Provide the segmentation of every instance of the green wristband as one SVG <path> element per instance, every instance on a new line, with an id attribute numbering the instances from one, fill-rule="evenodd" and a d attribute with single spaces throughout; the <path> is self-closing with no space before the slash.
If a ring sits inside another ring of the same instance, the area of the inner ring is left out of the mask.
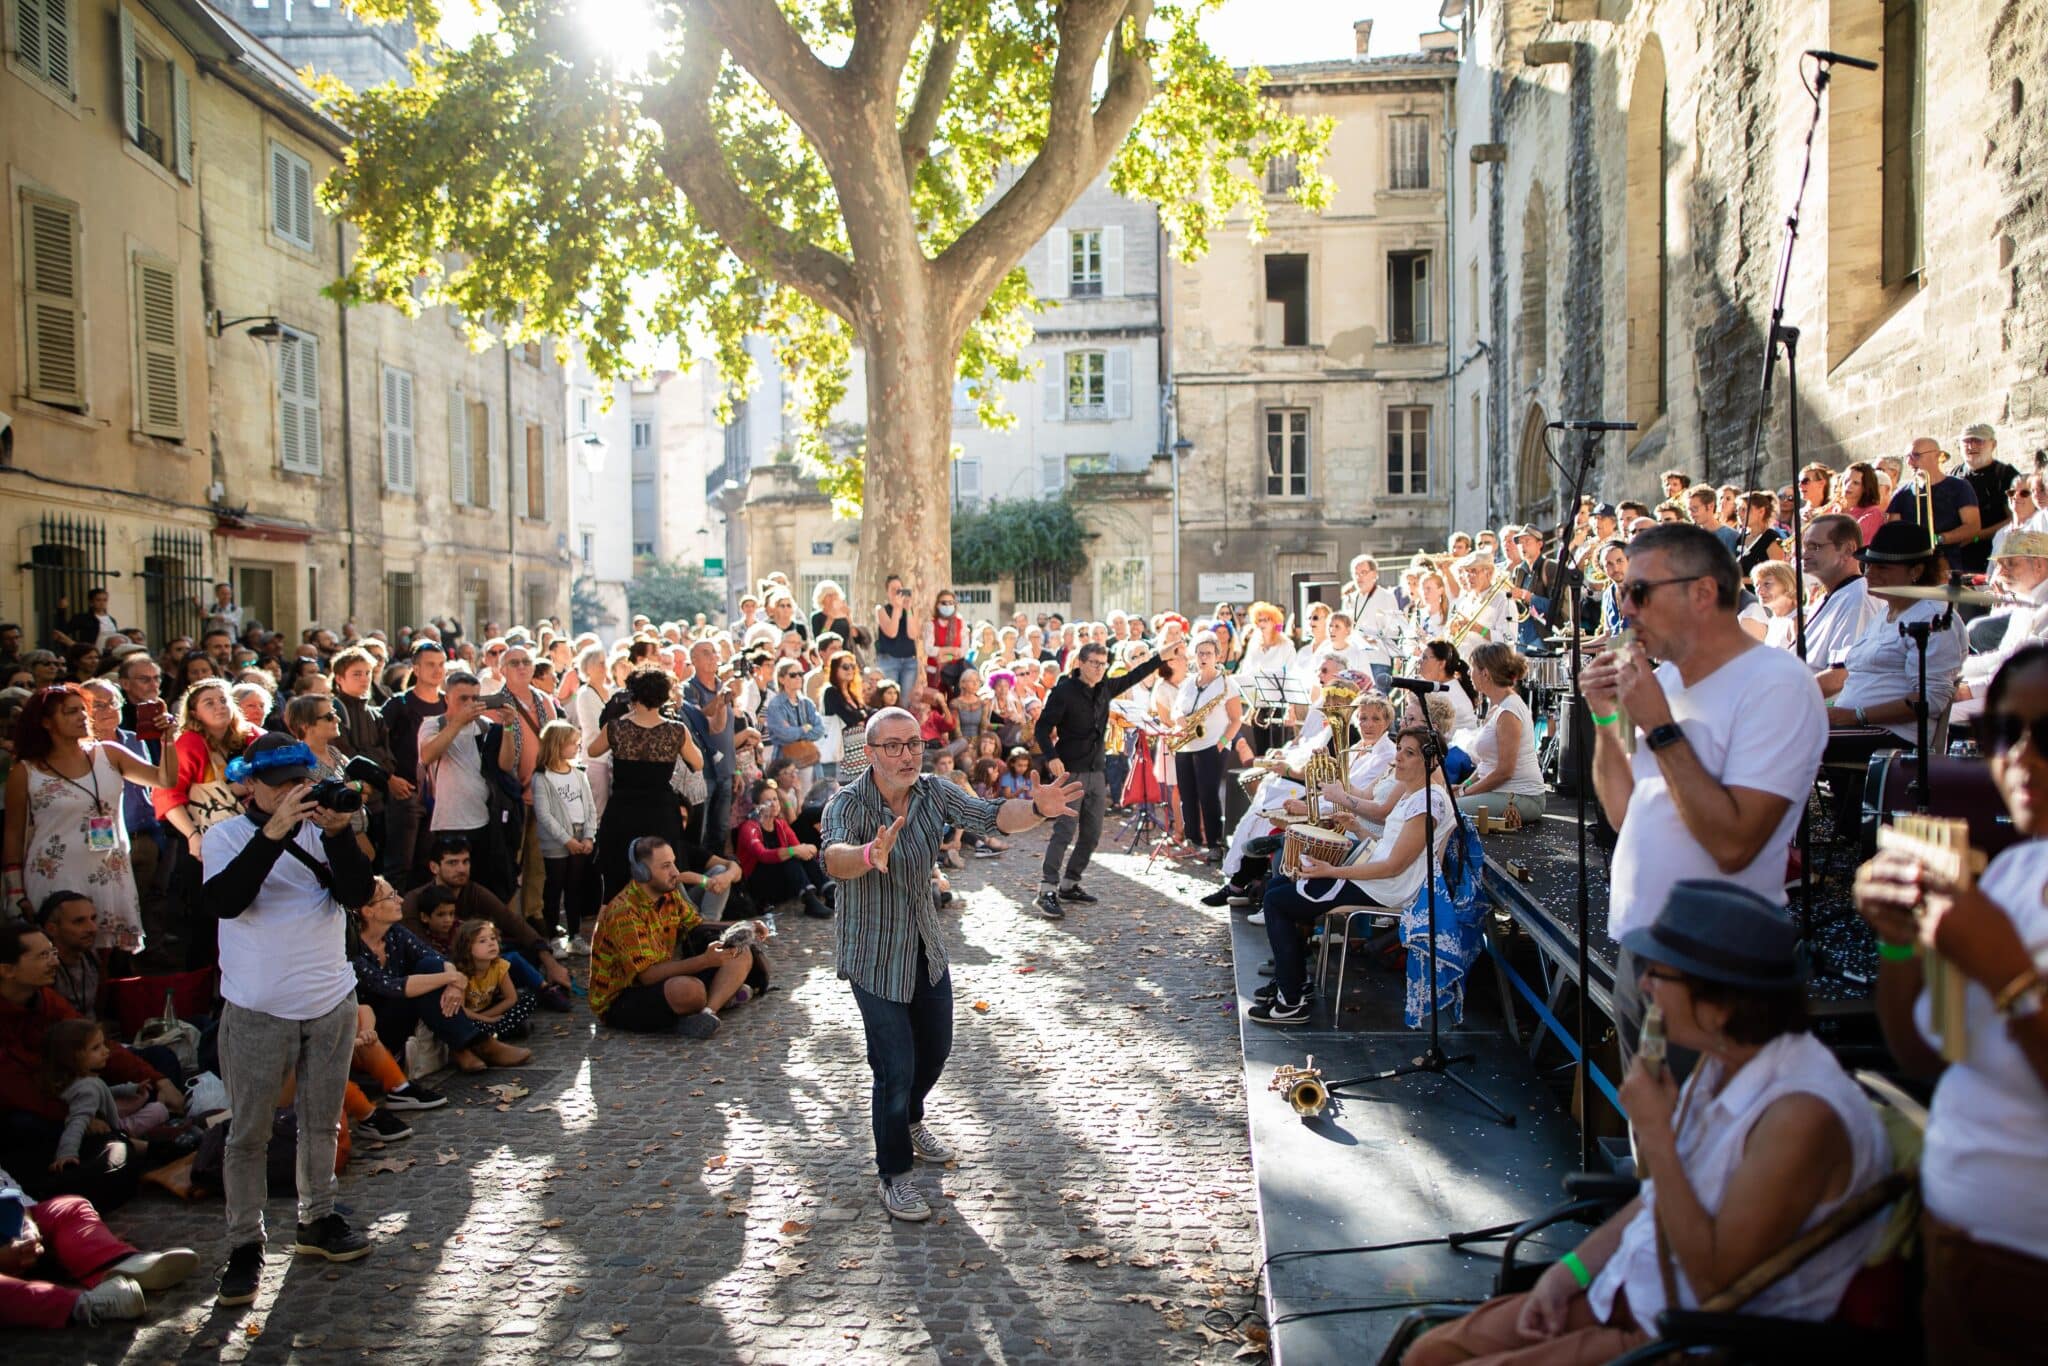
<path id="1" fill-rule="evenodd" d="M 1918 945 L 1906 944 L 1895 944 L 1879 940 L 1876 946 L 1878 955 L 1882 960 L 1896 962 L 1911 962 L 1919 957 Z"/>
<path id="2" fill-rule="evenodd" d="M 1620 713 L 1618 712 L 1604 716 L 1592 713 L 1589 707 L 1588 714 L 1593 723 L 1598 726 L 1611 726 L 1618 722 Z"/>
<path id="3" fill-rule="evenodd" d="M 1590 1287 L 1593 1277 L 1575 1251 L 1565 1254 L 1559 1262 L 1570 1272 L 1581 1289 L 1586 1289 Z"/>

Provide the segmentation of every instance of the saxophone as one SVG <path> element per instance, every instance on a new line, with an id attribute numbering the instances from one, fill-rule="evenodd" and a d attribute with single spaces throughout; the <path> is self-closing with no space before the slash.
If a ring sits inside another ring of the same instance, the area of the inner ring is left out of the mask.
<path id="1" fill-rule="evenodd" d="M 1179 722 L 1175 732 L 1166 742 L 1168 751 L 1176 754 L 1199 736 L 1207 715 L 1230 696 L 1227 684 L 1215 697 L 1199 705 Z"/>

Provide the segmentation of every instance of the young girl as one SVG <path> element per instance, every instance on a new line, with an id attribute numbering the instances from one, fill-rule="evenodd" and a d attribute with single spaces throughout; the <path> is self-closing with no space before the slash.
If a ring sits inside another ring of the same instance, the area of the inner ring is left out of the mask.
<path id="1" fill-rule="evenodd" d="M 510 979 L 509 965 L 500 955 L 499 933 L 489 920 L 478 919 L 462 923 L 455 931 L 450 961 L 468 980 L 464 998 L 464 1015 L 494 1038 L 502 1039 L 522 1027 L 533 1009 L 534 997 L 529 993 L 519 993 Z M 530 1060 L 530 1050 L 522 1048 L 512 1050 L 520 1056 L 506 1066 L 519 1066 Z"/>
<path id="2" fill-rule="evenodd" d="M 1006 800 L 1022 797 L 1028 798 L 1032 793 L 1031 773 L 1031 757 L 1029 751 L 1022 746 L 1015 746 L 1009 752 L 1006 770 L 999 779 L 997 795 Z"/>
<path id="3" fill-rule="evenodd" d="M 973 787 L 975 795 L 986 800 L 1000 800 L 1000 784 L 1004 769 L 1000 759 L 993 757 L 977 757 L 973 765 Z"/>
<path id="4" fill-rule="evenodd" d="M 580 940 L 579 929 L 586 917 L 594 915 L 597 890 L 594 855 L 597 818 L 592 790 L 584 770 L 574 763 L 582 745 L 580 729 L 566 720 L 549 721 L 540 732 L 537 766 L 532 781 L 532 799 L 545 877 L 540 917 L 550 937 L 567 936 L 559 951 L 588 953 L 588 944 Z"/>
<path id="5" fill-rule="evenodd" d="M 949 824 L 944 828 L 936 862 L 939 867 L 956 870 L 964 868 L 965 862 L 962 852 L 963 832 L 960 828 Z M 942 750 L 931 757 L 931 773 L 934 778 L 949 783 L 965 786 L 965 779 L 956 771 L 953 755 Z"/>
<path id="6" fill-rule="evenodd" d="M 49 1170 L 55 1172 L 77 1165 L 88 1128 L 133 1142 L 139 1153 L 148 1151 L 147 1136 L 170 1123 L 169 1111 L 161 1102 L 144 1099 L 146 1093 L 139 1084 L 111 1086 L 98 1076 L 111 1055 L 105 1034 L 99 1023 L 88 1019 L 72 1018 L 54 1022 L 46 1032 L 44 1044 L 45 1085 L 67 1105 L 68 1112 Z"/>
<path id="7" fill-rule="evenodd" d="M 982 761 L 994 761 L 999 772 L 1003 766 L 1003 746 L 999 735 L 992 730 L 986 730 L 976 737 L 970 757 L 972 770 L 978 772 Z"/>

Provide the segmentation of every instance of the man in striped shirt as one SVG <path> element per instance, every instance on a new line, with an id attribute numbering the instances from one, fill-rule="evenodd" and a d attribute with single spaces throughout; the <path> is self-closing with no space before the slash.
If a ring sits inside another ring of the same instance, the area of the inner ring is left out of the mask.
<path id="1" fill-rule="evenodd" d="M 978 799 L 946 780 L 919 774 L 924 747 L 918 718 L 900 707 L 880 709 L 866 724 L 870 773 L 834 795 L 823 813 L 820 839 L 826 872 L 838 882 L 837 974 L 849 981 L 863 1018 L 873 1082 L 871 1107 L 883 1206 L 892 1217 L 918 1222 L 930 1217 L 930 1205 L 909 1178 L 914 1158 L 943 1163 L 953 1157 L 924 1123 L 924 1100 L 943 1070 L 952 1041 L 952 997 L 947 955 L 929 883 L 939 845 L 948 824 L 978 835 L 1022 833 L 1042 821 L 1070 814 L 1083 793 L 1078 780 L 1036 786 L 1030 797 L 1003 801 Z"/>

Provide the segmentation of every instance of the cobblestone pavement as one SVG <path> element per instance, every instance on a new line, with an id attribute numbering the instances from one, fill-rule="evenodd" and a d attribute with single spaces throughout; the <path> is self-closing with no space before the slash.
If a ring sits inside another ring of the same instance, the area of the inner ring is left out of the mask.
<path id="1" fill-rule="evenodd" d="M 202 1253 L 205 1274 L 156 1301 L 142 1324 L 11 1339 L 10 1358 L 57 1361 L 378 1359 L 393 1362 L 685 1359 L 726 1362 L 1230 1360 L 1240 1344 L 1204 1334 L 1203 1310 L 1251 1306 L 1257 1239 L 1225 914 L 1194 903 L 1214 883 L 1114 854 L 1099 857 L 1087 882 L 1104 900 L 1056 925 L 1025 915 L 1044 834 L 954 877 L 962 898 L 950 912 L 957 1042 L 929 1118 L 961 1157 L 954 1169 L 917 1172 L 936 1215 L 923 1227 L 891 1222 L 876 1203 L 862 1032 L 848 988 L 832 974 L 830 924 L 782 916 L 776 991 L 733 1013 L 711 1043 L 629 1037 L 595 1028 L 587 1014 L 537 1017 L 532 1066 L 470 1078 L 443 1074 L 451 1105 L 413 1118 L 415 1137 L 374 1151 L 359 1142 L 340 1197 L 378 1241 L 369 1260 L 341 1268 L 272 1251 L 257 1305 L 216 1311 L 210 1281 L 223 1252 L 219 1202 L 184 1207 L 152 1192 L 116 1214 L 112 1226 L 142 1247 L 189 1244 Z M 483 1089 L 508 1081 L 526 1089 L 508 1108 Z M 291 1206 L 272 1202 L 272 1234 L 289 1237 Z"/>

